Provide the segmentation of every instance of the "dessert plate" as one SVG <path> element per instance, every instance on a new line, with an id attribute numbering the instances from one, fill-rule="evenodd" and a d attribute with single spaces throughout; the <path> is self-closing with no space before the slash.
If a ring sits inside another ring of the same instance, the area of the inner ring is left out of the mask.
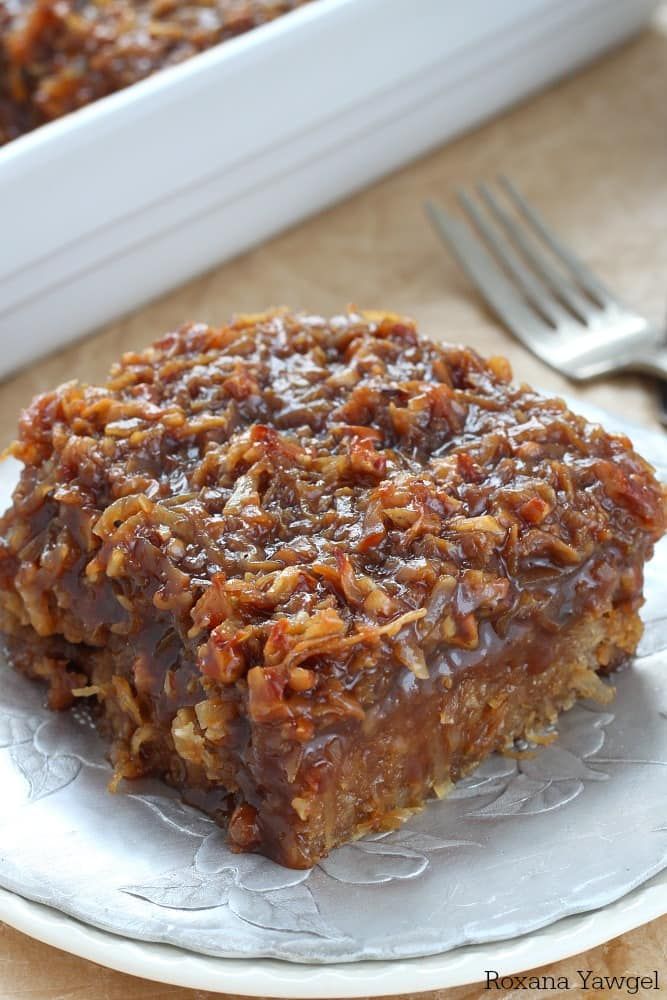
<path id="1" fill-rule="evenodd" d="M 479 979 L 486 967 L 512 972 L 577 952 L 667 910 L 667 878 L 648 881 L 667 868 L 667 809 L 662 792 L 667 764 L 667 626 L 665 611 L 667 542 L 663 541 L 647 569 L 644 637 L 634 666 L 616 677 L 617 697 L 609 707 L 584 702 L 562 717 L 558 742 L 529 758 L 490 758 L 445 801 L 434 803 L 399 830 L 342 847 L 312 871 L 288 871 L 261 857 L 232 855 L 212 820 L 184 806 L 159 782 L 134 783 L 112 798 L 104 789 L 110 775 L 102 744 L 84 710 L 57 716 L 41 708 L 42 691 L 4 666 L 0 667 L 0 887 L 0 917 L 39 938 L 123 970 L 189 986 L 273 996 L 354 996 L 436 988 Z M 667 448 L 663 435 L 627 426 L 638 450 L 667 478 Z M 4 463 L 3 507 L 17 467 Z M 599 419 L 600 414 L 576 401 L 573 408 Z M 603 414 L 605 427 L 620 430 L 625 426 Z M 605 915 L 572 917 L 606 906 Z"/>
<path id="2" fill-rule="evenodd" d="M 184 987 L 250 996 L 316 1000 L 329 997 L 344 998 L 396 995 L 465 985 L 484 978 L 484 970 L 493 970 L 504 976 L 551 963 L 596 946 L 663 914 L 667 909 L 667 869 L 621 899 L 593 913 L 568 917 L 533 933 L 507 941 L 464 947 L 439 955 L 405 961 L 395 960 L 324 965 L 287 963 L 269 959 L 220 959 L 189 952 L 175 947 L 122 938 L 80 922 L 60 912 L 0 889 L 0 917 L 7 923 L 37 939 L 71 953 L 125 973 Z"/>

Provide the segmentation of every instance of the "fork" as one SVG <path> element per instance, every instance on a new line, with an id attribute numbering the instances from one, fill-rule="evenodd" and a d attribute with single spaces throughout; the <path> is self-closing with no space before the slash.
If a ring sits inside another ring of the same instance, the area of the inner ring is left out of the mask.
<path id="1" fill-rule="evenodd" d="M 477 185 L 477 197 L 463 190 L 457 197 L 471 225 L 465 224 L 431 201 L 425 206 L 435 228 L 498 317 L 525 346 L 548 365 L 573 380 L 582 382 L 604 375 L 629 371 L 647 373 L 667 382 L 667 347 L 662 333 L 643 316 L 624 305 L 556 235 L 507 177 L 498 177 L 501 197 L 485 184 Z M 667 427 L 667 383 L 663 387 L 662 421 Z"/>

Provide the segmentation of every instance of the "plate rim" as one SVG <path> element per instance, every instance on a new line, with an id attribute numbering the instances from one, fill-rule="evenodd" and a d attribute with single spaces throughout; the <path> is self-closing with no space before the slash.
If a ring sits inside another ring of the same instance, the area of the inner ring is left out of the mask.
<path id="1" fill-rule="evenodd" d="M 485 969 L 492 969 L 500 975 L 512 975 L 578 954 L 667 914 L 667 868 L 650 880 L 601 909 L 574 914 L 520 937 L 460 948 L 423 958 L 323 964 L 294 963 L 268 958 L 221 958 L 188 951 L 168 944 L 141 941 L 96 928 L 47 905 L 26 898 L 0 887 L 0 920 L 26 935 L 83 959 L 129 975 L 176 986 L 251 997 L 289 998 L 294 1000 L 391 996 L 473 984 L 484 980 Z"/>

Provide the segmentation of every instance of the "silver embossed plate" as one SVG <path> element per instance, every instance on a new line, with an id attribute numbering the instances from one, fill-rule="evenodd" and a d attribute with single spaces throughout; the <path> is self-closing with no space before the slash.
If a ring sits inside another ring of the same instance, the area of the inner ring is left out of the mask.
<path id="1" fill-rule="evenodd" d="M 124 794 L 110 796 L 105 789 L 110 774 L 103 748 L 84 709 L 56 715 L 41 708 L 42 690 L 0 665 L 0 886 L 98 927 L 140 941 L 169 943 L 194 952 L 237 958 L 265 956 L 297 962 L 332 963 L 411 958 L 523 935 L 567 916 L 605 906 L 667 868 L 667 804 L 664 794 L 667 759 L 667 543 L 663 541 L 647 571 L 644 637 L 634 666 L 616 677 L 617 697 L 610 707 L 583 702 L 561 718 L 559 742 L 524 760 L 491 757 L 445 801 L 433 803 L 400 830 L 344 846 L 310 872 L 289 871 L 261 857 L 232 855 L 225 846 L 223 833 L 205 816 L 184 806 L 159 782 L 131 783 Z M 634 443 L 667 480 L 667 444 L 664 436 L 632 427 Z M 4 462 L 0 506 L 5 506 L 17 467 Z M 604 414 L 604 426 L 623 430 L 623 425 Z M 577 402 L 575 407 L 599 419 L 600 413 Z"/>

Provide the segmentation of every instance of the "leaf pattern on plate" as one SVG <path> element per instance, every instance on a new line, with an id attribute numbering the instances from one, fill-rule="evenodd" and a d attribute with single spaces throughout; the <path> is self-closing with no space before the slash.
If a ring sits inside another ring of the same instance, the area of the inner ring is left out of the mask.
<path id="1" fill-rule="evenodd" d="M 350 884 L 367 885 L 419 877 L 431 863 L 428 856 L 431 852 L 481 846 L 477 841 L 453 839 L 443 839 L 433 835 L 412 830 L 407 826 L 394 831 L 374 835 L 338 848 L 319 863 L 319 868 L 336 881 Z"/>
<path id="2" fill-rule="evenodd" d="M 582 758 L 588 759 L 599 753 L 605 742 L 605 729 L 613 723 L 615 717 L 613 713 L 601 711 L 596 704 L 583 702 L 578 707 L 578 711 L 564 717 L 562 725 L 562 734 L 566 737 L 547 749 L 551 750 L 566 744 L 571 753 Z"/>
<path id="3" fill-rule="evenodd" d="M 307 881 L 313 870 L 287 869 L 267 858 L 255 855 L 251 864 L 238 864 L 237 886 L 256 892 L 264 892 L 285 889 Z"/>
<path id="4" fill-rule="evenodd" d="M 198 810 L 183 803 L 179 800 L 163 796 L 128 793 L 128 797 L 146 806 L 163 821 L 165 825 L 187 835 L 204 838 L 210 834 L 212 829 L 217 830 L 214 820 Z"/>
<path id="5" fill-rule="evenodd" d="M 224 868 L 233 868 L 237 874 L 237 884 L 241 887 L 258 892 L 270 891 L 295 885 L 307 880 L 312 870 L 298 870 L 286 868 L 269 859 L 259 855 L 237 854 L 232 853 L 227 844 L 226 833 L 217 827 L 206 838 L 196 852 L 194 863 L 195 868 L 204 875 L 213 874 Z"/>
<path id="6" fill-rule="evenodd" d="M 224 869 L 214 875 L 205 876 L 195 870 L 191 864 L 188 868 L 172 870 L 152 878 L 146 883 L 121 886 L 121 891 L 166 908 L 186 910 L 211 909 L 228 904 L 230 891 L 235 881 L 235 872 L 231 869 Z"/>
<path id="7" fill-rule="evenodd" d="M 229 852 L 226 835 L 222 829 L 218 828 L 210 832 L 196 852 L 194 863 L 197 870 L 203 873 L 215 873 L 225 866 Z"/>
<path id="8" fill-rule="evenodd" d="M 577 779 L 581 781 L 588 780 L 606 780 L 608 775 L 587 765 L 585 759 L 558 745 L 553 745 L 540 753 L 533 759 L 528 758 L 519 762 L 519 773 L 530 778 L 555 782 Z"/>
<path id="9" fill-rule="evenodd" d="M 274 888 L 253 890 L 241 882 L 238 868 L 226 867 L 215 873 L 202 873 L 192 864 L 185 868 L 172 870 L 151 878 L 148 882 L 121 886 L 121 891 L 164 908 L 183 910 L 204 910 L 229 905 L 230 910 L 244 922 L 267 929 L 305 933 L 328 938 L 341 936 L 338 931 L 323 920 L 311 891 L 308 887 L 293 881 L 289 872 L 286 878 L 287 884 Z M 298 873 L 307 879 L 311 872 Z M 261 861 L 278 866 L 262 858 Z"/>
<path id="10" fill-rule="evenodd" d="M 105 755 L 106 748 L 103 741 L 89 722 L 86 713 L 77 710 L 76 714 L 58 712 L 49 714 L 36 731 L 34 738 L 35 749 L 47 756 L 56 757 L 62 755 L 63 748 L 67 748 L 68 754 L 78 759 L 80 763 L 110 771 L 110 766 Z"/>
<path id="11" fill-rule="evenodd" d="M 476 841 L 471 840 L 447 839 L 442 839 L 433 835 L 412 830 L 404 826 L 383 836 L 383 842 L 395 846 L 404 846 L 413 852 L 425 853 L 463 847 L 481 847 L 482 845 Z"/>
<path id="12" fill-rule="evenodd" d="M 34 801 L 45 797 L 59 791 L 74 781 L 82 767 L 81 763 L 76 757 L 69 755 L 63 755 L 55 757 L 48 757 L 36 749 L 31 743 L 21 743 L 11 749 L 11 756 L 29 786 L 29 800 Z"/>
<path id="13" fill-rule="evenodd" d="M 428 859 L 421 853 L 404 848 L 384 845 L 383 841 L 361 841 L 336 848 L 328 857 L 319 862 L 319 866 L 326 874 L 340 882 L 361 885 L 388 882 L 398 879 L 410 879 L 421 875 L 428 865 Z"/>
<path id="14" fill-rule="evenodd" d="M 512 768 L 508 767 L 508 779 L 500 786 L 484 781 L 479 782 L 475 789 L 475 795 L 499 792 L 494 799 L 466 814 L 479 819 L 520 815 L 535 815 L 560 808 L 581 794 L 587 781 L 607 781 L 608 773 L 592 766 L 589 760 L 603 748 L 605 737 L 604 729 L 615 719 L 613 714 L 580 707 L 580 713 L 565 722 L 567 748 L 558 742 L 538 749 L 512 760 Z"/>
<path id="15" fill-rule="evenodd" d="M 467 814 L 472 817 L 483 818 L 495 818 L 503 816 L 534 815 L 559 808 L 577 796 L 584 788 L 579 780 L 568 780 L 555 782 L 532 779 L 520 773 L 508 786 L 499 797 L 486 805 Z"/>
<path id="16" fill-rule="evenodd" d="M 0 716 L 0 748 L 5 748 L 32 741 L 34 736 L 42 721 L 40 717 L 35 715 L 26 715 L 4 710 Z"/>
<path id="17" fill-rule="evenodd" d="M 266 929 L 303 933 L 326 938 L 341 938 L 341 933 L 323 919 L 310 889 L 304 883 L 287 889 L 279 889 L 263 893 L 255 893 L 238 886 L 230 890 L 229 901 L 230 910 L 247 923 Z"/>
<path id="18" fill-rule="evenodd" d="M 497 753 L 483 760 L 473 773 L 459 781 L 443 801 L 467 798 L 501 791 L 505 786 L 508 780 L 519 771 L 515 760 Z"/>

